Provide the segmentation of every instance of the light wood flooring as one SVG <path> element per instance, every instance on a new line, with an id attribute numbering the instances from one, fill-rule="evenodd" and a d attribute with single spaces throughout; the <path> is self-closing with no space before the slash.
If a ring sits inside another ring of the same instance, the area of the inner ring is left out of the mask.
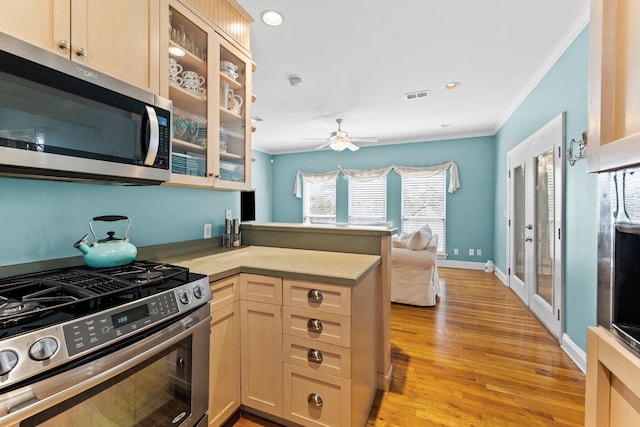
<path id="1" fill-rule="evenodd" d="M 378 392 L 367 426 L 518 426 L 583 426 L 585 377 L 561 349 L 557 341 L 510 290 L 500 283 L 494 275 L 481 271 L 439 268 L 440 276 L 444 281 L 436 307 L 416 307 L 393 304 L 391 319 L 392 361 L 395 371 L 390 392 Z M 270 426 L 275 425 L 244 415 L 234 426 L 241 427 Z"/>

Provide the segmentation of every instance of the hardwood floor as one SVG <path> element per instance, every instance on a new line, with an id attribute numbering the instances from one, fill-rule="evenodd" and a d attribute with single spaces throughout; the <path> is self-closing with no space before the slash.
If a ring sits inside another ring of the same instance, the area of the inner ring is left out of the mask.
<path id="1" fill-rule="evenodd" d="M 584 426 L 584 397 L 585 377 L 561 349 L 557 341 L 509 289 L 503 286 L 495 276 L 481 271 L 439 268 L 440 276 L 444 281 L 436 307 L 416 307 L 393 304 L 391 320 L 392 362 L 395 368 L 390 392 L 378 392 L 366 426 Z M 234 426 L 273 426 L 273 424 L 243 417 Z"/>

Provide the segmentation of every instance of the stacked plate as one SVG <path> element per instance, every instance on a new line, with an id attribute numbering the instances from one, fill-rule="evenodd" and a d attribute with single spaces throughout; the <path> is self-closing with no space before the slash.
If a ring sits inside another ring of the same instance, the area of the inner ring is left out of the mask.
<path id="1" fill-rule="evenodd" d="M 198 176 L 205 176 L 205 157 L 194 153 L 189 153 L 185 154 L 179 153 L 172 153 L 172 172 L 178 174 Z"/>

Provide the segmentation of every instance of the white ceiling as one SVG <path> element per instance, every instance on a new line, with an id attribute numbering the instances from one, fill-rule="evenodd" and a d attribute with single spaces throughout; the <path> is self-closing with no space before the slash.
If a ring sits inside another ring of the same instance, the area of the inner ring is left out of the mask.
<path id="1" fill-rule="evenodd" d="M 336 127 L 335 118 L 344 118 L 342 127 L 350 136 L 379 137 L 379 144 L 415 142 L 494 134 L 588 22 L 588 0 L 354 0 L 237 0 L 255 20 L 251 28 L 251 49 L 257 69 L 253 77 L 253 89 L 258 98 L 252 107 L 252 117 L 262 117 L 252 138 L 254 148 L 271 154 L 310 151 L 323 143 L 318 141 L 306 141 L 302 138 L 326 138 Z M 273 8 L 283 13 L 285 21 L 280 27 L 269 27 L 260 20 L 261 12 Z M 406 101 L 404 93 L 429 89 L 430 97 Z M 296 88 L 290 85 L 289 76 L 300 76 L 304 82 Z M 457 80 L 462 86 L 453 90 L 444 90 L 444 84 Z"/>

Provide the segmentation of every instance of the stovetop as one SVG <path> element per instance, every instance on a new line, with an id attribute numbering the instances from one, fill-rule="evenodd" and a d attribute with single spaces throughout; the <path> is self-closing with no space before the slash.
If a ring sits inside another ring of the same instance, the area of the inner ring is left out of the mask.
<path id="1" fill-rule="evenodd" d="M 101 269 L 83 267 L 55 270 L 0 279 L 0 392 L 28 383 L 55 369 L 63 369 L 72 359 L 79 363 L 88 358 L 113 350 L 113 344 L 143 339 L 146 333 L 166 326 L 206 304 L 212 297 L 207 276 L 190 272 L 187 268 L 154 262 L 140 261 L 123 266 Z"/>
<path id="2" fill-rule="evenodd" d="M 83 267 L 48 271 L 2 279 L 0 279 L 0 339 L 70 319 L 80 317 L 129 302 L 189 282 L 191 274 L 187 268 L 149 261 L 138 261 L 124 266 L 98 269 Z"/>

